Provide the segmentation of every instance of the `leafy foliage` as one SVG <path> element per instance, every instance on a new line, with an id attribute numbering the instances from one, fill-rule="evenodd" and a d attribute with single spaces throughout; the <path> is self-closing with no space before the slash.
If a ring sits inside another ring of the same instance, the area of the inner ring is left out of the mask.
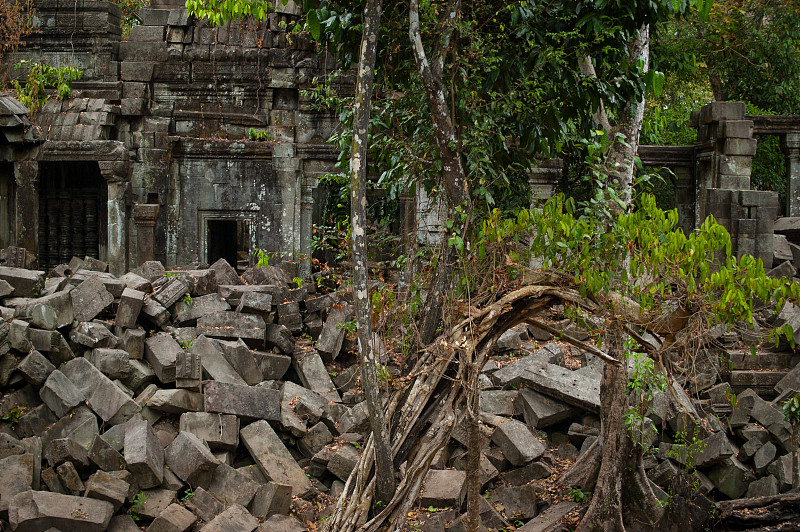
<path id="1" fill-rule="evenodd" d="M 213 26 L 218 26 L 224 23 L 251 17 L 259 21 L 264 20 L 269 12 L 274 7 L 274 2 L 267 0 L 186 0 L 185 5 L 190 15 L 200 18 L 206 18 Z M 279 0 L 286 6 L 289 0 Z"/>
<path id="2" fill-rule="evenodd" d="M 14 69 L 28 68 L 28 73 L 24 86 L 16 80 L 11 81 L 16 95 L 17 99 L 30 110 L 31 114 L 35 114 L 46 101 L 50 95 L 47 88 L 54 88 L 58 98 L 63 100 L 69 97 L 72 91 L 72 82 L 82 77 L 82 70 L 72 67 L 65 67 L 57 68 L 41 62 L 32 62 L 23 60 L 16 64 Z"/>

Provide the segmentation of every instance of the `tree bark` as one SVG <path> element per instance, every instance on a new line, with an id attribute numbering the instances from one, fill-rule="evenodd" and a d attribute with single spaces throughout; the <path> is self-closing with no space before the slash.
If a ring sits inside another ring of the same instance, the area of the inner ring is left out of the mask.
<path id="1" fill-rule="evenodd" d="M 362 383 L 370 416 L 375 448 L 376 482 L 375 500 L 386 503 L 393 497 L 395 490 L 394 470 L 386 420 L 380 396 L 376 368 L 375 345 L 371 321 L 371 301 L 368 285 L 366 226 L 367 216 L 366 212 L 367 148 L 371 101 L 373 89 L 378 33 L 380 23 L 382 0 L 369 0 L 364 10 L 364 24 L 356 86 L 353 141 L 350 165 L 351 173 L 351 236 L 353 255 L 353 288 L 361 368 Z"/>
<path id="2" fill-rule="evenodd" d="M 451 286 L 457 251 L 454 246 L 448 244 L 449 237 L 453 234 L 464 236 L 469 227 L 470 203 L 469 190 L 453 119 L 448 106 L 442 76 L 444 57 L 450 45 L 453 23 L 460 11 L 460 0 L 449 0 L 444 13 L 444 29 L 430 60 L 423 44 L 420 30 L 419 0 L 411 0 L 409 11 L 409 34 L 415 59 L 427 94 L 435 136 L 443 170 L 442 180 L 444 195 L 449 213 L 454 216 L 452 233 L 443 230 L 442 247 L 434 276 L 418 321 L 419 337 L 417 348 L 430 344 L 436 336 L 436 332 L 442 317 L 445 297 Z M 455 212 L 457 206 L 463 206 L 464 219 Z"/>
<path id="3" fill-rule="evenodd" d="M 591 503 L 577 530 L 581 532 L 590 531 L 621 532 L 629 526 L 634 530 L 653 530 L 663 511 L 658 504 L 646 476 L 642 462 L 642 449 L 628 436 L 624 418 L 628 408 L 626 390 L 628 378 L 626 369 L 612 364 L 605 364 L 601 387 L 601 407 L 602 423 L 600 439 L 602 458 L 600 469 Z M 624 334 L 620 323 L 612 323 L 607 334 L 608 352 L 620 361 L 624 360 Z"/>

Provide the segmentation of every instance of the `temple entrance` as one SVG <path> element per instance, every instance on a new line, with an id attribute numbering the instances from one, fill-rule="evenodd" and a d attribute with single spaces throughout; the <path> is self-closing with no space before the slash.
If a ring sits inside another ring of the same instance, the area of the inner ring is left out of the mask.
<path id="1" fill-rule="evenodd" d="M 14 244 L 15 237 L 14 232 L 14 202 L 15 184 L 13 168 L 13 164 L 3 162 L 0 166 L 0 248 L 5 248 Z"/>
<path id="2" fill-rule="evenodd" d="M 61 163 L 40 163 L 39 221 L 39 260 L 41 268 L 51 268 L 62 263 L 68 263 L 73 256 L 82 258 L 86 256 L 102 259 L 105 254 L 106 212 L 107 190 L 97 162 L 65 162 Z"/>
<path id="3" fill-rule="evenodd" d="M 207 219 L 206 246 L 206 258 L 208 263 L 212 264 L 221 258 L 225 259 L 229 264 L 241 272 L 248 267 L 251 244 L 251 227 L 250 220 L 229 219 Z"/>

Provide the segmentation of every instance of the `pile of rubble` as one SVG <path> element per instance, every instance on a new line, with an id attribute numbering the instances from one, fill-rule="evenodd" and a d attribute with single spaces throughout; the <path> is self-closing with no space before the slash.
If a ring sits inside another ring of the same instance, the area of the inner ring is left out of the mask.
<path id="1" fill-rule="evenodd" d="M 325 517 L 315 499 L 322 493 L 337 497 L 358 460 L 369 427 L 366 407 L 357 385 L 357 365 L 342 368 L 338 360 L 353 313 L 345 293 L 316 293 L 314 284 L 298 282 L 296 264 L 250 269 L 240 277 L 225 261 L 169 271 L 152 261 L 119 278 L 105 272 L 106 264 L 87 258 L 44 272 L 0 266 L 0 390 L 0 410 L 0 517 L 18 531 L 56 529 L 132 531 L 144 526 L 153 531 L 305 530 L 305 523 Z M 487 527 L 545 531 L 576 507 L 572 501 L 549 504 L 535 482 L 553 478 L 560 465 L 586 451 L 599 435 L 600 382 L 603 363 L 594 356 L 558 342 L 543 330 L 523 325 L 503 334 L 497 350 L 517 353 L 534 338 L 543 345 L 521 359 L 498 356 L 483 369 L 480 403 L 484 434 L 481 461 L 481 519 Z M 734 395 L 728 383 L 706 379 L 693 400 L 678 383 L 655 394 L 643 422 L 642 438 L 655 449 L 645 461 L 656 494 L 668 501 L 672 477 L 681 469 L 691 472 L 696 492 L 718 498 L 752 497 L 786 492 L 791 486 L 790 430 L 779 408 L 750 390 Z M 435 508 L 411 524 L 424 531 L 458 530 L 464 519 L 466 433 L 457 428 L 449 445 L 434 460 L 419 500 L 421 508 Z M 783 395 L 800 386 L 800 369 L 786 373 L 776 388 Z"/>
<path id="2" fill-rule="evenodd" d="M 314 512 L 303 514 L 302 498 L 341 489 L 358 458 L 368 421 L 360 392 L 354 390 L 356 366 L 337 374 L 338 389 L 324 366 L 339 354 L 347 330 L 339 324 L 353 319 L 350 305 L 335 294 L 315 294 L 313 284 L 297 282 L 297 264 L 249 270 L 240 278 L 226 261 L 169 272 L 153 261 L 119 278 L 105 273 L 106 263 L 86 258 L 47 273 L 0 266 L 0 296 L 3 300 L 0 328 L 0 416 L 6 422 L 0 425 L 0 519 L 9 521 L 12 530 L 138 530 L 142 524 L 154 531 L 216 530 L 305 530 L 303 523 L 288 515 L 291 510 L 312 521 Z"/>

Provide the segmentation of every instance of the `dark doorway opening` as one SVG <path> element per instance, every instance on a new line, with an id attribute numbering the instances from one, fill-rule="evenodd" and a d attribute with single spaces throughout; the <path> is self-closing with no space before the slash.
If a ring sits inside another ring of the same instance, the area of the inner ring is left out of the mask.
<path id="1" fill-rule="evenodd" d="M 68 263 L 73 256 L 81 258 L 88 257 L 104 259 L 107 227 L 106 215 L 107 189 L 97 161 L 76 162 L 46 163 L 40 164 L 39 224 L 39 257 L 40 267 L 52 268 L 61 263 Z"/>
<path id="2" fill-rule="evenodd" d="M 207 237 L 208 247 L 208 255 L 207 260 L 209 264 L 212 264 L 221 258 L 225 259 L 231 266 L 236 267 L 237 259 L 237 220 L 209 220 Z"/>
<path id="3" fill-rule="evenodd" d="M 13 172 L 13 165 L 4 163 L 0 165 L 0 248 L 5 248 L 14 244 L 15 240 L 14 228 L 15 214 L 15 182 Z"/>

